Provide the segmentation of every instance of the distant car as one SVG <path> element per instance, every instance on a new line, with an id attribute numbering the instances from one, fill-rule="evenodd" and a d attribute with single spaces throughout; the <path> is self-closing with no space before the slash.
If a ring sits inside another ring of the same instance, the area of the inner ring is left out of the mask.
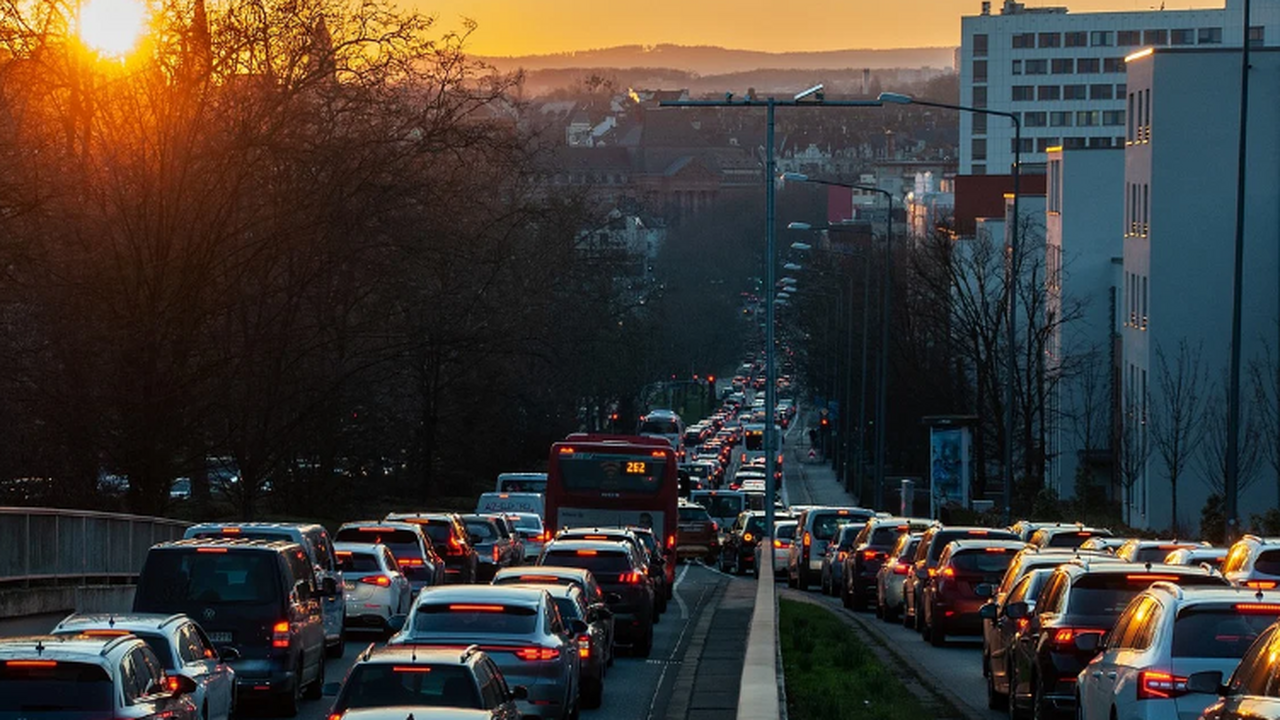
<path id="1" fill-rule="evenodd" d="M 697 558 L 709 564 L 715 562 L 721 554 L 718 525 L 708 514 L 703 506 L 690 503 L 681 503 L 678 508 L 677 549 L 677 557 L 682 559 L 689 558 Z"/>
<path id="2" fill-rule="evenodd" d="M 1164 564 L 1179 565 L 1194 565 L 1207 564 L 1211 567 L 1221 569 L 1228 554 L 1228 549 L 1219 547 L 1198 547 L 1196 548 L 1184 548 L 1170 552 L 1163 561 Z"/>
<path id="3" fill-rule="evenodd" d="M 79 718 L 108 718 L 122 720 L 197 720 L 198 712 L 190 696 L 196 689 L 195 681 L 181 674 L 166 674 L 159 659 L 143 640 L 135 636 L 105 637 L 71 635 L 0 638 L 0 717 L 28 720 L 61 720 Z"/>
<path id="4" fill-rule="evenodd" d="M 477 553 L 478 560 L 476 581 L 488 583 L 500 568 L 522 564 L 523 556 L 517 558 L 517 551 L 522 552 L 512 539 L 505 525 L 496 518 L 484 515 L 462 515 L 461 519 L 467 531 L 470 540 Z"/>
<path id="5" fill-rule="evenodd" d="M 876 515 L 872 510 L 855 507 L 815 507 L 804 511 L 798 518 L 797 541 L 790 548 L 788 562 L 788 585 L 805 590 L 821 577 L 822 558 L 827 546 L 836 536 L 839 528 L 850 523 L 862 524 Z"/>
<path id="6" fill-rule="evenodd" d="M 775 520 L 772 542 L 773 548 L 773 569 L 775 582 L 785 579 L 785 574 L 787 563 L 787 555 L 791 544 L 795 537 L 796 523 L 793 519 Z M 755 562 L 758 569 L 764 561 L 765 549 L 764 544 L 757 543 L 754 550 Z M 787 517 L 779 514 L 774 517 Z"/>
<path id="7" fill-rule="evenodd" d="M 904 582 L 913 569 L 913 559 L 922 534 L 902 533 L 898 538 L 897 542 L 886 554 L 886 558 L 877 573 L 876 584 L 876 614 L 886 622 L 895 622 L 902 611 L 904 605 L 903 594 Z"/>
<path id="8" fill-rule="evenodd" d="M 876 599 L 876 586 L 880 568 L 886 561 L 889 554 L 903 533 L 921 533 L 932 523 L 926 519 L 889 516 L 873 518 L 863 525 L 854 541 L 852 549 L 845 560 L 841 575 L 843 581 L 838 586 L 843 606 L 854 609 L 863 610 Z"/>
<path id="9" fill-rule="evenodd" d="M 419 525 L 430 538 L 433 545 L 445 561 L 446 583 L 469 584 L 476 583 L 479 560 L 477 551 L 472 545 L 465 527 L 457 513 L 441 513 L 389 513 L 384 520 L 404 522 Z"/>
<path id="10" fill-rule="evenodd" d="M 518 703 L 529 695 L 525 686 L 509 687 L 502 672 L 489 654 L 475 644 L 464 648 L 370 647 L 357 658 L 340 690 L 327 717 L 332 720 L 403 720 L 407 717 L 422 718 L 471 718 L 495 720 L 522 720 Z M 469 711 L 464 714 L 445 713 L 444 708 Z M 381 709 L 386 715 L 374 714 Z"/>
<path id="11" fill-rule="evenodd" d="M 392 629 L 392 618 L 408 614 L 412 600 L 412 584 L 403 572 L 389 549 L 385 545 L 340 542 L 335 544 L 335 553 L 339 561 L 346 585 L 347 620 L 350 625 L 361 627 L 374 627 L 389 633 Z"/>
<path id="12" fill-rule="evenodd" d="M 1229 581 L 1238 586 L 1264 590 L 1275 589 L 1280 581 L 1280 538 L 1265 538 L 1253 535 L 1246 535 L 1232 545 L 1223 564 L 1222 571 Z"/>
<path id="13" fill-rule="evenodd" d="M 214 648 L 202 629 L 185 614 L 87 614 L 75 613 L 62 620 L 51 633 L 60 636 L 82 635 L 103 638 L 133 635 L 143 640 L 155 654 L 163 671 L 169 675 L 182 674 L 195 682 L 189 698 L 196 708 L 198 720 L 227 720 L 234 711 L 236 674 Z"/>
<path id="14" fill-rule="evenodd" d="M 903 624 L 923 633 L 923 613 L 919 611 L 923 603 L 925 587 L 936 572 L 936 567 L 943 550 L 953 541 L 962 539 L 983 540 L 1018 540 L 1017 536 L 1009 531 L 979 527 L 945 526 L 936 524 L 929 527 L 923 534 L 914 559 L 912 572 L 907 575 L 903 588 L 904 596 Z"/>
<path id="15" fill-rule="evenodd" d="M 409 580 L 414 594 L 425 587 L 443 584 L 445 577 L 445 562 L 435 550 L 432 541 L 420 526 L 412 523 L 376 521 L 356 521 L 342 524 L 335 536 L 335 541 L 363 544 L 380 544 L 388 547 L 402 571 Z"/>
<path id="16" fill-rule="evenodd" d="M 1112 537 L 1111 531 L 1104 528 L 1096 528 L 1082 526 L 1056 525 L 1037 529 L 1028 540 L 1028 544 L 1038 547 L 1057 548 L 1078 548 L 1086 541 L 1094 537 Z"/>
<path id="17" fill-rule="evenodd" d="M 506 514 L 514 523 L 517 531 L 520 535 L 524 546 L 525 561 L 535 559 L 540 553 L 544 543 L 550 539 L 550 533 L 545 529 L 541 516 L 534 513 L 527 513 L 520 512 Z"/>
<path id="18" fill-rule="evenodd" d="M 581 540 L 556 540 L 548 544 L 538 562 L 538 566 L 562 566 L 589 569 L 604 592 L 614 615 L 616 642 L 628 644 L 635 655 L 646 657 L 651 653 L 657 612 L 657 599 L 653 581 L 646 571 L 643 561 L 628 544 L 615 541 Z"/>
<path id="19" fill-rule="evenodd" d="M 1189 541 L 1165 540 L 1149 540 L 1137 538 L 1130 538 L 1115 551 L 1115 555 L 1125 561 L 1137 563 L 1161 563 L 1168 554 L 1176 550 L 1200 547 L 1211 547 L 1208 543 Z"/>
<path id="20" fill-rule="evenodd" d="M 977 594 L 977 586 L 985 584 L 989 586 L 999 583 L 1014 556 L 1025 546 L 1017 539 L 1000 540 L 966 539 L 955 540 L 945 548 L 939 558 L 935 572 L 924 586 L 922 602 L 922 637 L 936 647 L 944 646 L 947 634 L 977 634 L 981 632 L 982 619 L 979 613 L 987 599 Z"/>
<path id="21" fill-rule="evenodd" d="M 750 569 L 755 574 L 757 557 L 756 549 L 766 535 L 766 516 L 764 512 L 749 510 L 740 514 L 728 530 L 720 556 L 720 570 L 741 575 Z"/>
<path id="22" fill-rule="evenodd" d="M 844 584 L 843 572 L 848 558 L 855 546 L 855 541 L 864 526 L 851 523 L 840 528 L 836 536 L 823 553 L 819 575 L 819 585 L 823 595 L 838 595 Z"/>

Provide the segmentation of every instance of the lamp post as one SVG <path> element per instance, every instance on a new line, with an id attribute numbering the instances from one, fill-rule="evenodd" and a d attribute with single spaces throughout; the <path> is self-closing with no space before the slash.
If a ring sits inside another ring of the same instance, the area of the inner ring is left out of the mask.
<path id="1" fill-rule="evenodd" d="M 1015 133 L 1012 173 L 1013 187 L 1011 232 L 1007 233 L 1009 239 L 1006 288 L 1007 334 L 1005 431 L 1005 439 L 1003 463 L 1003 492 L 1004 518 L 1006 525 L 1012 522 L 1013 451 L 1016 359 L 1016 286 L 1019 273 L 1018 261 L 1020 246 L 1020 219 L 1019 215 L 1020 181 L 1021 121 L 1016 113 L 930 101 L 920 100 L 905 94 L 886 92 L 879 95 L 881 103 L 910 104 L 1009 118 L 1013 122 Z"/>
<path id="2" fill-rule="evenodd" d="M 766 387 L 764 443 L 766 450 L 766 501 L 765 506 L 767 535 L 772 538 L 775 518 L 774 502 L 777 486 L 775 475 L 780 444 L 775 436 L 776 397 L 775 298 L 775 210 L 776 204 L 775 111 L 777 107 L 824 107 L 828 108 L 879 107 L 880 101 L 825 100 L 823 85 L 819 84 L 796 94 L 791 99 L 759 98 L 752 94 L 742 100 L 734 100 L 732 93 L 726 93 L 724 100 L 681 100 L 660 102 L 659 107 L 726 107 L 743 108 L 762 107 L 766 109 L 765 180 L 766 195 L 765 276 L 766 334 L 765 343 Z M 774 556 L 773 542 L 766 544 L 768 562 L 772 563 Z"/>
<path id="3" fill-rule="evenodd" d="M 874 192 L 884 196 L 888 204 L 886 232 L 881 324 L 881 337 L 876 404 L 876 459 L 873 490 L 873 509 L 882 509 L 886 461 L 886 423 L 888 346 L 890 337 L 891 305 L 893 202 L 893 194 L 877 187 L 814 179 L 800 173 L 786 173 L 783 178 L 788 181 L 801 182 Z M 863 372 L 865 377 L 865 356 L 864 352 Z"/>

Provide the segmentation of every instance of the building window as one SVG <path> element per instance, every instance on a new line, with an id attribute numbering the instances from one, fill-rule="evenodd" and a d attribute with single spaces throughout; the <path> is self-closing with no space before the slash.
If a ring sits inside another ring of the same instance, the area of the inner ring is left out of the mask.
<path id="1" fill-rule="evenodd" d="M 1102 112 L 1102 124 L 1105 126 L 1120 126 L 1125 124 L 1125 110 L 1110 110 Z"/>
<path id="2" fill-rule="evenodd" d="M 971 155 L 973 160 L 986 160 L 987 150 L 987 141 L 983 138 L 975 138 L 971 140 Z"/>
<path id="3" fill-rule="evenodd" d="M 1129 222 L 1128 235 L 1137 237 L 1138 231 L 1137 210 L 1138 206 L 1138 187 L 1135 182 L 1129 185 Z"/>
<path id="4" fill-rule="evenodd" d="M 979 135 L 983 135 L 987 134 L 988 119 L 988 115 L 980 113 L 974 113 L 972 116 L 973 129 L 972 130 L 973 134 Z"/>
<path id="5" fill-rule="evenodd" d="M 1125 182 L 1124 209 L 1124 220 L 1122 229 L 1124 237 L 1130 237 L 1130 183 Z M 1127 282 L 1127 273 L 1126 280 Z"/>
<path id="6" fill-rule="evenodd" d="M 1116 35 L 1116 45 L 1120 47 L 1140 45 L 1140 41 L 1141 32 L 1134 30 L 1127 30 L 1125 31 L 1118 31 Z"/>
<path id="7" fill-rule="evenodd" d="M 1020 144 L 1013 139 L 1010 140 L 1010 152 L 1017 153 L 1029 153 L 1033 152 L 1034 142 L 1032 138 L 1020 138 Z"/>
<path id="8" fill-rule="evenodd" d="M 1077 31 L 1073 32 L 1068 32 L 1064 33 L 1064 43 L 1065 47 L 1087 47 L 1087 33 L 1083 31 Z"/>
<path id="9" fill-rule="evenodd" d="M 972 64 L 973 82 L 978 82 L 983 83 L 987 82 L 988 76 L 987 60 L 975 60 Z"/>
<path id="10" fill-rule="evenodd" d="M 1011 60 L 1011 75 L 1022 75 L 1022 60 Z"/>
<path id="11" fill-rule="evenodd" d="M 1068 111 L 1062 111 L 1058 112 L 1050 112 L 1050 125 L 1053 127 L 1069 127 L 1073 125 L 1073 114 Z"/>
<path id="12" fill-rule="evenodd" d="M 988 88 L 985 86 L 974 86 L 972 90 L 973 105 L 978 108 L 984 108 L 987 106 L 988 98 Z"/>
<path id="13" fill-rule="evenodd" d="M 1113 99 L 1113 85 L 1109 83 L 1107 84 L 1095 84 L 1090 86 L 1089 95 L 1091 100 L 1109 100 Z"/>
<path id="14" fill-rule="evenodd" d="M 1100 72 L 1101 62 L 1099 58 L 1081 58 L 1077 60 L 1077 73 L 1081 74 L 1096 73 Z"/>
<path id="15" fill-rule="evenodd" d="M 1012 35 L 1012 47 L 1015 49 L 1035 48 L 1035 33 L 1020 33 Z"/>
<path id="16" fill-rule="evenodd" d="M 1074 85 L 1067 85 L 1063 86 L 1063 100 L 1083 100 L 1087 98 L 1087 86 L 1082 84 L 1076 84 Z"/>
<path id="17" fill-rule="evenodd" d="M 1060 145 L 1060 138 L 1053 137 L 1036 138 L 1036 146 L 1037 152 L 1045 152 L 1052 147 L 1056 147 Z"/>
<path id="18" fill-rule="evenodd" d="M 1126 138 L 1127 142 L 1131 142 L 1135 141 L 1135 114 L 1134 110 L 1135 102 L 1135 94 L 1131 93 L 1128 96 L 1127 127 L 1127 131 Z"/>
<path id="19" fill-rule="evenodd" d="M 1123 99 L 1126 94 L 1126 83 L 1118 83 L 1115 87 L 1114 97 L 1118 99 Z"/>
<path id="20" fill-rule="evenodd" d="M 1143 126 L 1144 128 L 1144 142 L 1151 142 L 1151 128 L 1152 122 L 1151 118 L 1152 112 L 1150 88 L 1144 89 L 1145 113 Z"/>
<path id="21" fill-rule="evenodd" d="M 1086 137 L 1063 137 L 1063 145 L 1064 149 L 1078 149 L 1086 147 Z"/>
<path id="22" fill-rule="evenodd" d="M 1149 184 L 1144 183 L 1142 187 L 1142 229 L 1141 233 L 1143 237 L 1147 237 L 1149 232 Z"/>
<path id="23" fill-rule="evenodd" d="M 1248 33 L 1248 40 L 1250 47 L 1261 47 L 1264 45 L 1265 33 L 1265 28 L 1262 26 L 1250 26 Z"/>
<path id="24" fill-rule="evenodd" d="M 1074 73 L 1074 59 L 1070 58 L 1056 58 L 1051 60 L 1051 72 L 1054 74 L 1070 74 Z"/>
<path id="25" fill-rule="evenodd" d="M 1011 89 L 1012 94 L 1011 101 L 1030 101 L 1034 99 L 1034 86 L 1024 85 L 1014 85 Z"/>
<path id="26" fill-rule="evenodd" d="M 1023 114 L 1023 126 L 1028 127 L 1047 127 L 1047 112 L 1027 112 Z"/>
<path id="27" fill-rule="evenodd" d="M 1088 147 L 1093 148 L 1111 148 L 1111 137 L 1090 137 L 1088 143 Z"/>
<path id="28" fill-rule="evenodd" d="M 1090 35 L 1091 46 L 1098 47 L 1105 47 L 1113 45 L 1113 35 L 1111 31 L 1092 31 Z"/>
<path id="29" fill-rule="evenodd" d="M 1076 126 L 1081 127 L 1097 126 L 1101 124 L 1101 111 L 1078 111 L 1076 114 Z"/>
<path id="30" fill-rule="evenodd" d="M 1170 44 L 1175 45 L 1191 45 L 1195 44 L 1195 29 L 1175 29 L 1170 31 Z"/>
<path id="31" fill-rule="evenodd" d="M 974 57 L 986 57 L 988 53 L 988 35 L 984 34 L 974 34 L 971 43 Z"/>
<path id="32" fill-rule="evenodd" d="M 1216 28 L 1199 28 L 1197 36 L 1198 38 L 1198 44 L 1222 44 L 1222 28 L 1218 27 Z"/>
<path id="33" fill-rule="evenodd" d="M 1049 160 L 1047 176 L 1048 186 L 1047 199 L 1049 212 L 1061 212 L 1061 159 Z"/>
<path id="34" fill-rule="evenodd" d="M 1055 101 L 1060 99 L 1060 86 L 1054 85 L 1043 85 L 1038 87 L 1037 98 L 1041 101 Z"/>
<path id="35" fill-rule="evenodd" d="M 1145 330 L 1148 325 L 1148 302 L 1149 298 L 1148 289 L 1148 276 L 1141 276 L 1141 328 Z M 1144 370 L 1143 377 L 1143 381 L 1144 387 L 1146 382 L 1146 374 Z"/>
<path id="36" fill-rule="evenodd" d="M 1155 30 L 1146 30 L 1143 34 L 1143 44 L 1150 46 L 1168 45 L 1168 30 L 1162 29 Z"/>
<path id="37" fill-rule="evenodd" d="M 1118 57 L 1114 58 L 1103 58 L 1103 67 L 1102 69 L 1104 73 L 1122 73 L 1126 71 L 1126 68 L 1124 58 Z"/>
<path id="38" fill-rule="evenodd" d="M 1048 59 L 1029 59 L 1025 61 L 1024 69 L 1026 75 L 1043 75 L 1048 73 Z"/>
<path id="39" fill-rule="evenodd" d="M 985 164 L 975 164 L 971 166 L 972 168 L 972 173 L 975 175 L 986 175 L 986 168 Z"/>
<path id="40" fill-rule="evenodd" d="M 1038 48 L 1056 48 L 1061 46 L 1061 34 L 1056 32 L 1038 33 Z"/>

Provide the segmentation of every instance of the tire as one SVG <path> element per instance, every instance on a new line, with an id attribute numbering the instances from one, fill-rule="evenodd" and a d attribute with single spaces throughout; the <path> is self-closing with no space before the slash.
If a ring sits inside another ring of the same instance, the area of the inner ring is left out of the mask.
<path id="1" fill-rule="evenodd" d="M 636 656 L 646 658 L 650 656 L 652 650 L 653 638 L 653 631 L 651 623 L 643 639 L 633 646 L 633 651 Z"/>
<path id="2" fill-rule="evenodd" d="M 326 646 L 326 654 L 328 658 L 337 659 L 342 658 L 345 652 L 346 635 L 345 628 L 345 616 L 344 618 L 344 628 L 340 631 L 338 640 L 335 644 Z"/>
<path id="3" fill-rule="evenodd" d="M 987 706 L 993 710 L 1006 710 L 1008 707 L 1008 702 L 1009 698 L 1007 694 L 998 693 L 995 689 L 994 680 L 994 674 L 989 671 L 986 678 L 987 692 Z"/>
<path id="4" fill-rule="evenodd" d="M 936 616 L 935 621 L 930 627 L 929 643 L 934 647 L 945 647 L 946 643 L 946 632 L 936 621 Z"/>
<path id="5" fill-rule="evenodd" d="M 598 708 L 602 705 L 603 697 L 603 677 L 588 684 L 584 685 L 580 698 L 581 705 L 588 709 L 594 709 Z"/>
<path id="6" fill-rule="evenodd" d="M 303 688 L 302 698 L 308 700 L 319 700 L 323 695 L 323 687 L 325 683 L 326 669 L 326 662 L 325 657 L 322 653 L 320 660 L 320 664 L 316 679 L 311 683 Z"/>

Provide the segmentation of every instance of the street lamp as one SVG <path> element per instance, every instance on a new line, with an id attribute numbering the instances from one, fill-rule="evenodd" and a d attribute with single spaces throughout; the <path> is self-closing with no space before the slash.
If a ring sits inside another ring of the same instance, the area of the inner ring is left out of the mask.
<path id="1" fill-rule="evenodd" d="M 1021 121 L 1017 113 L 922 100 L 900 93 L 884 92 L 879 95 L 879 102 L 893 104 L 911 104 L 1009 118 L 1013 122 L 1015 131 L 1013 167 L 1012 230 L 1009 234 L 1008 261 L 1008 277 L 1006 282 L 1007 332 L 1005 435 L 1005 443 L 1003 463 L 1003 487 L 1004 519 L 1007 524 L 1012 522 L 1013 448 L 1016 358 L 1016 343 L 1015 315 L 1017 294 L 1015 287 L 1019 272 L 1018 265 L 1020 242 L 1020 219 L 1019 215 L 1020 181 Z"/>
<path id="2" fill-rule="evenodd" d="M 881 194 L 886 198 L 888 205 L 886 232 L 882 306 L 880 356 L 876 405 L 876 460 L 873 491 L 873 508 L 879 510 L 883 505 L 883 498 L 886 463 L 886 422 L 888 349 L 890 336 L 891 304 L 893 205 L 893 195 L 888 191 L 877 187 L 813 179 L 802 173 L 788 172 L 783 175 L 785 181 L 808 183 L 853 189 Z M 865 361 L 862 369 L 865 375 Z"/>
<path id="3" fill-rule="evenodd" d="M 787 263 L 783 265 L 784 270 L 793 271 L 799 271 L 803 269 L 803 268 L 800 264 L 792 262 Z"/>
<path id="4" fill-rule="evenodd" d="M 808 251 L 812 249 L 812 245 L 808 243 L 800 242 L 793 242 L 790 246 L 792 250 L 803 251 Z M 794 228 L 790 228 L 790 225 L 788 229 L 796 229 Z"/>

